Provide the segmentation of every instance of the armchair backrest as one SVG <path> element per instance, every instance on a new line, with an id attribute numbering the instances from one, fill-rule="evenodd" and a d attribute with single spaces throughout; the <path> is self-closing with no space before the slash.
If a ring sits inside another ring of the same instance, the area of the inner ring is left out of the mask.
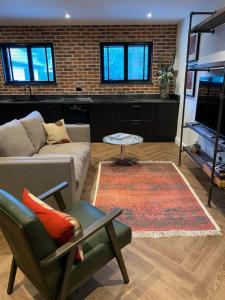
<path id="1" fill-rule="evenodd" d="M 57 263 L 51 266 L 51 268 L 41 268 L 39 262 L 57 248 L 54 240 L 50 237 L 41 223 L 34 213 L 29 209 L 20 201 L 5 191 L 0 189 L 0 226 L 15 259 L 17 265 L 42 294 L 47 299 L 55 299 L 61 278 L 63 269 L 61 263 Z"/>

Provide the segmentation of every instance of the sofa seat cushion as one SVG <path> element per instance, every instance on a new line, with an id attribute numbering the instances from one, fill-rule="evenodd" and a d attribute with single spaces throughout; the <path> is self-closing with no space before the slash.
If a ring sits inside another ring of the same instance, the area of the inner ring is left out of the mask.
<path id="1" fill-rule="evenodd" d="M 80 180 L 82 177 L 82 173 L 83 167 L 90 154 L 90 143 L 86 142 L 71 142 L 73 143 L 58 144 L 50 145 L 46 145 L 40 149 L 39 153 L 34 156 L 42 156 L 42 155 L 46 156 L 61 155 L 68 155 L 72 156 L 74 160 L 75 170 L 75 175 L 77 183 L 79 184 Z"/>
<path id="2" fill-rule="evenodd" d="M 0 126 L 0 157 L 25 156 L 30 156 L 34 154 L 34 148 L 23 126 L 19 121 L 15 119 L 15 120 L 12 121 Z"/>
<path id="3" fill-rule="evenodd" d="M 111 245 L 111 243 L 108 238 L 105 228 L 103 228 L 97 232 L 82 243 L 83 247 L 84 255 L 84 260 L 82 264 L 75 264 L 73 267 L 70 285 L 71 287 L 75 284 L 79 284 L 85 280 L 86 274 L 90 274 L 90 272 L 94 272 L 99 269 L 100 266 L 103 266 L 114 257 L 114 254 Z M 71 215 L 76 218 L 80 220 L 83 231 L 89 226 L 98 220 L 105 215 L 102 211 L 84 201 L 78 201 L 69 208 L 64 211 L 66 213 Z M 113 223 L 115 229 L 119 244 L 121 248 L 125 246 L 131 242 L 131 229 L 130 227 L 115 220 Z"/>
<path id="4" fill-rule="evenodd" d="M 35 111 L 26 116 L 26 117 L 19 120 L 22 124 L 25 129 L 28 136 L 34 148 L 35 152 L 36 154 L 42 146 L 46 143 L 46 134 L 44 128 L 42 124 L 44 121 L 41 115 L 38 111 Z"/>

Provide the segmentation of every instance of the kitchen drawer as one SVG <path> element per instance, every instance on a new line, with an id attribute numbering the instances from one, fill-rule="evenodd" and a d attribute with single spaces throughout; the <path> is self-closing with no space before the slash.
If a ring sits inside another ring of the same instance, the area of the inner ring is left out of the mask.
<path id="1" fill-rule="evenodd" d="M 143 137 L 152 136 L 153 132 L 153 122 L 149 120 L 145 121 L 129 120 L 131 121 L 122 120 L 118 120 L 116 121 L 115 122 L 115 127 L 117 132 L 122 132 L 139 135 Z"/>
<path id="2" fill-rule="evenodd" d="M 151 121 L 153 120 L 153 116 L 154 106 L 153 104 L 145 103 L 147 104 L 141 103 L 130 103 L 128 104 L 116 104 L 114 107 L 114 118 L 119 121 L 122 120 L 127 120 L 127 121 L 131 120 L 135 120 L 139 121 L 140 120 L 147 121 Z"/>

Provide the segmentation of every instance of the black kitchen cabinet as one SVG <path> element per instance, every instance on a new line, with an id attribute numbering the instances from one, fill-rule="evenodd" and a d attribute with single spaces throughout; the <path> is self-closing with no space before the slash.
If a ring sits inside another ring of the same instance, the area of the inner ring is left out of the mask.
<path id="1" fill-rule="evenodd" d="M 154 115 L 154 141 L 173 141 L 175 137 L 177 128 L 177 124 L 178 114 L 179 104 L 177 103 L 158 103 L 160 104 L 155 104 Z"/>
<path id="2" fill-rule="evenodd" d="M 103 137 L 110 134 L 114 133 L 115 131 L 113 116 L 113 104 L 109 103 L 110 104 L 100 103 L 95 103 L 97 104 L 90 105 L 90 117 L 91 133 L 91 137 L 93 142 L 101 142 Z"/>
<path id="3" fill-rule="evenodd" d="M 46 123 L 47 122 L 54 122 L 62 118 L 63 118 L 63 116 L 62 105 L 52 103 L 52 104 L 37 102 L 39 103 L 0 103 L 0 125 L 10 121 L 10 120 L 23 118 L 24 117 L 33 111 L 39 111 L 43 117 Z"/>
<path id="4" fill-rule="evenodd" d="M 35 110 L 40 112 L 46 122 L 54 122 L 62 118 L 64 118 L 66 124 L 86 123 L 90 123 L 91 133 L 91 138 L 93 142 L 101 142 L 104 136 L 118 132 L 122 132 L 140 135 L 144 138 L 144 141 L 175 141 L 179 105 L 179 101 L 162 101 L 158 100 L 146 101 L 128 101 L 124 102 L 107 100 L 103 102 L 81 103 L 52 102 L 42 101 L 35 103 L 0 103 L 0 124 L 2 124 L 16 118 L 18 119 L 23 117 Z"/>
<path id="5" fill-rule="evenodd" d="M 113 126 L 116 132 L 123 132 L 132 133 L 138 135 L 140 135 L 146 139 L 153 135 L 153 129 L 154 107 L 154 103 L 125 103 L 127 104 L 121 103 L 123 104 L 115 104 L 113 110 L 114 122 Z"/>
<path id="6" fill-rule="evenodd" d="M 43 118 L 45 121 L 46 122 L 54 122 L 58 121 L 58 120 L 63 118 L 63 106 L 60 104 L 54 105 L 54 103 L 50 104 L 46 103 L 44 103 L 38 106 L 36 110 L 40 112 L 43 117 Z"/>

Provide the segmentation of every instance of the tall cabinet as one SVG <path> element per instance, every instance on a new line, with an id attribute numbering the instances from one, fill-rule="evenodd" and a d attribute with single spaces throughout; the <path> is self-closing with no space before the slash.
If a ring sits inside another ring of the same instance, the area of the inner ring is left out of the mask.
<path id="1" fill-rule="evenodd" d="M 225 188 L 225 183 L 220 185 L 218 183 L 218 179 L 215 175 L 216 160 L 218 151 L 225 151 L 225 139 L 220 136 L 220 132 L 222 113 L 224 104 L 225 94 L 225 61 L 214 62 L 205 64 L 194 64 L 189 62 L 189 56 L 190 40 L 191 34 L 196 33 L 204 33 L 213 34 L 216 27 L 217 27 L 225 23 L 225 8 L 215 12 L 191 12 L 189 22 L 188 41 L 186 59 L 185 81 L 184 84 L 183 107 L 182 110 L 181 133 L 180 141 L 179 158 L 179 165 L 181 165 L 182 156 L 182 152 L 186 153 L 199 165 L 203 168 L 210 177 L 210 187 L 208 195 L 208 205 L 211 206 L 212 194 L 215 182 L 222 188 Z M 212 131 L 205 127 L 192 122 L 186 123 L 184 124 L 185 111 L 186 99 L 187 75 L 188 71 L 209 71 L 214 69 L 222 69 L 224 78 L 223 85 L 223 91 L 220 95 L 220 101 L 218 117 L 217 122 L 217 128 L 216 132 L 212 136 Z M 196 132 L 201 136 L 212 144 L 214 148 L 213 158 L 209 157 L 206 153 L 202 152 L 198 154 L 192 152 L 190 147 L 186 146 L 185 148 L 183 145 L 183 132 L 186 127 Z M 197 25 L 193 27 L 192 25 L 194 16 L 199 16 L 201 15 L 208 15 L 210 16 Z M 209 162 L 210 160 L 212 164 L 212 168 L 208 173 L 205 168 L 206 162 Z"/>

